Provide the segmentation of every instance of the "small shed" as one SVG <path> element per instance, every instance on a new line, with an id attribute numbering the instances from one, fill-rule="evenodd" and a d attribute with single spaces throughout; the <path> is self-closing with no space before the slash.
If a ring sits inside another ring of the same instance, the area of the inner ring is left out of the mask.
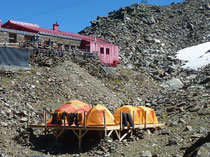
<path id="1" fill-rule="evenodd" d="M 97 54 L 99 58 L 104 64 L 112 66 L 117 66 L 118 63 L 120 63 L 119 58 L 119 51 L 118 46 L 110 43 L 104 40 L 97 38 L 96 38 L 89 36 L 80 35 L 83 39 L 81 43 L 81 47 L 82 49 L 90 52 L 91 53 L 97 53 Z"/>

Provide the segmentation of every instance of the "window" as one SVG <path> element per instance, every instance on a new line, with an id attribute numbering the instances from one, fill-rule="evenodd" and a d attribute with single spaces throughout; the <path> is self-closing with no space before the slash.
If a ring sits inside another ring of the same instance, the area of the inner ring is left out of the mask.
<path id="1" fill-rule="evenodd" d="M 17 35 L 13 33 L 9 33 L 9 43 L 16 43 L 17 41 Z"/>
<path id="2" fill-rule="evenodd" d="M 106 48 L 106 54 L 109 55 L 110 51 L 109 53 L 109 48 Z"/>
<path id="3" fill-rule="evenodd" d="M 75 46 L 71 46 L 71 49 L 74 50 L 75 48 Z"/>
<path id="4" fill-rule="evenodd" d="M 103 54 L 104 54 L 104 48 L 102 46 L 100 49 L 100 53 Z"/>
<path id="5" fill-rule="evenodd" d="M 25 38 L 25 42 L 28 43 L 33 43 L 35 40 L 33 36 L 30 36 L 26 35 Z"/>
<path id="6" fill-rule="evenodd" d="M 90 52 L 90 45 L 88 45 L 90 44 L 86 45 L 86 51 L 89 52 Z"/>
<path id="7" fill-rule="evenodd" d="M 69 45 L 65 45 L 65 50 L 69 51 L 67 50 L 69 50 Z"/>

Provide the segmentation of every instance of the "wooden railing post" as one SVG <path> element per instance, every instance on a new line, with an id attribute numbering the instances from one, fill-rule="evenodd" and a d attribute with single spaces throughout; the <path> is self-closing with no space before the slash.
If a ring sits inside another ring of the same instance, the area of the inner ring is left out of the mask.
<path id="1" fill-rule="evenodd" d="M 106 122 L 105 110 L 104 112 L 103 112 L 104 118 L 104 122 L 105 134 L 105 138 L 107 135 Z"/>
<path id="2" fill-rule="evenodd" d="M 44 110 L 44 119 L 45 131 L 45 136 L 46 134 L 46 128 L 47 124 L 46 119 L 46 110 Z"/>
<path id="3" fill-rule="evenodd" d="M 133 130 L 135 127 L 135 115 L 133 110 L 133 122 L 134 126 L 133 124 Z"/>
<path id="4" fill-rule="evenodd" d="M 28 114 L 27 125 L 27 129 L 30 121 L 30 110 L 28 110 Z"/>
<path id="5" fill-rule="evenodd" d="M 86 130 L 86 112 L 84 110 L 84 127 Z"/>
<path id="6" fill-rule="evenodd" d="M 65 112 L 63 116 L 65 117 L 63 117 L 64 119 L 64 128 L 66 128 L 66 114 Z"/>
<path id="7" fill-rule="evenodd" d="M 147 111 L 145 111 L 145 121 L 144 128 L 146 129 L 147 117 Z"/>
<path id="8" fill-rule="evenodd" d="M 120 131 L 122 131 L 122 111 L 120 111 Z"/>

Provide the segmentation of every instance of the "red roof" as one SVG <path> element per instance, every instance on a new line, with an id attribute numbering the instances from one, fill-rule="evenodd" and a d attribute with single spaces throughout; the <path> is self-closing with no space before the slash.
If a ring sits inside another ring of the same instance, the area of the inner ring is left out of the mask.
<path id="1" fill-rule="evenodd" d="M 93 42 L 95 41 L 95 37 L 91 36 L 83 35 L 77 33 L 73 33 L 61 31 L 58 31 L 50 29 L 42 28 L 38 26 L 40 25 L 28 23 L 16 21 L 10 20 L 9 21 L 1 26 L 4 28 L 8 28 L 15 29 L 17 27 L 21 28 L 25 28 L 28 32 L 41 33 L 39 34 L 45 33 L 49 35 L 57 35 L 62 36 L 71 37 L 84 40 L 91 42 Z M 96 42 L 99 43 L 111 44 L 112 45 L 111 43 L 107 42 L 107 41 L 102 39 L 96 38 Z"/>

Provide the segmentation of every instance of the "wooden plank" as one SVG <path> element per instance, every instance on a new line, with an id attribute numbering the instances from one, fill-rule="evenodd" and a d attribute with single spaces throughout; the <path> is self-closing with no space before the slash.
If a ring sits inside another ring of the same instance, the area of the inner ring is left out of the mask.
<path id="1" fill-rule="evenodd" d="M 82 130 L 79 130 L 79 139 L 78 137 L 79 141 L 79 145 L 78 143 L 79 147 L 80 150 L 81 148 L 81 144 L 82 136 L 81 138 Z"/>
<path id="2" fill-rule="evenodd" d="M 119 134 L 117 130 L 114 130 L 116 134 L 119 141 L 120 141 L 120 133 L 119 135 L 120 131 L 119 130 Z"/>
<path id="3" fill-rule="evenodd" d="M 104 127 L 104 125 L 102 126 L 87 126 L 86 128 L 90 130 L 102 130 L 106 129 Z M 35 128 L 43 128 L 46 126 L 43 124 L 29 124 L 28 127 Z M 77 130 L 81 129 L 85 130 L 84 127 L 85 126 L 66 126 L 67 129 L 79 129 Z M 48 128 L 61 129 L 65 126 L 55 125 L 47 125 L 46 127 Z M 114 125 L 116 126 L 106 126 L 107 130 L 111 130 L 118 129 L 121 127 L 118 125 Z"/>
<path id="4" fill-rule="evenodd" d="M 146 128 L 156 128 L 165 126 L 165 124 L 159 123 L 157 124 L 148 124 L 147 123 Z M 139 125 L 135 125 L 135 128 L 144 129 L 145 127 L 145 125 L 141 124 Z"/>
<path id="5" fill-rule="evenodd" d="M 75 130 L 80 130 L 80 129 L 85 130 L 85 129 L 98 131 L 106 129 L 103 127 L 105 126 L 88 126 L 84 129 L 84 127 L 82 126 L 66 126 L 66 129 L 70 130 L 74 129 Z M 165 124 L 159 123 L 157 124 L 148 124 L 147 123 L 146 128 L 156 128 L 165 126 Z M 31 128 L 45 128 L 45 124 L 29 124 L 28 127 Z M 63 129 L 64 127 L 65 126 L 53 125 L 47 125 L 46 128 L 53 129 Z M 108 131 L 113 130 L 120 130 L 120 125 L 115 125 L 117 126 L 106 126 L 106 128 Z M 137 125 L 136 123 L 135 128 L 143 129 L 144 128 L 144 124 L 139 124 Z M 124 127 L 125 130 L 129 129 L 129 127 Z"/>

